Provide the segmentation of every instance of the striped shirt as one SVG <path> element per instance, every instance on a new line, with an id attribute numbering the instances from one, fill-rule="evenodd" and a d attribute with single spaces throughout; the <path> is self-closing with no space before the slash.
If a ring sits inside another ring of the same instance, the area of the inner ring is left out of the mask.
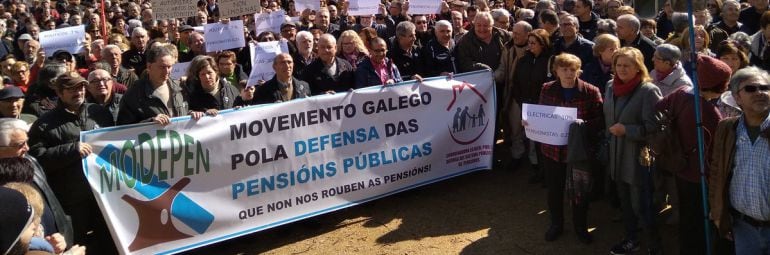
<path id="1" fill-rule="evenodd" d="M 745 124 L 743 115 L 739 120 L 736 131 L 736 141 L 735 158 L 733 168 L 733 175 L 730 184 L 730 201 L 733 208 L 740 212 L 757 220 L 764 221 L 770 221 L 770 156 L 770 144 L 767 137 L 760 136 L 752 143 Z M 770 127 L 770 118 L 766 118 L 761 125 L 760 131 Z"/>

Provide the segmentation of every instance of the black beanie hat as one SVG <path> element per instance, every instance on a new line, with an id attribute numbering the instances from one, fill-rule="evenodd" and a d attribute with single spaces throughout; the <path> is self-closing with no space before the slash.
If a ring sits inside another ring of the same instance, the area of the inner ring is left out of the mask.
<path id="1" fill-rule="evenodd" d="M 24 230 L 32 223 L 33 215 L 33 210 L 22 193 L 15 190 L 3 187 L 0 187 L 0 211 L 0 250 L 6 255 L 10 250 L 19 240 Z"/>

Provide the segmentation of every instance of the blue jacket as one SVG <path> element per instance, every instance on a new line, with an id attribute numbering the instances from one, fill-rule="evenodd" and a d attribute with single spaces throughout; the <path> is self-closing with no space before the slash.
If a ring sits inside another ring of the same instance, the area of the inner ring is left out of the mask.
<path id="1" fill-rule="evenodd" d="M 378 85 L 383 85 L 382 81 L 372 65 L 371 61 L 368 57 L 359 64 L 355 73 L 355 88 L 360 88 Z M 403 81 L 400 74 L 398 69 L 389 58 L 384 59 L 389 67 L 389 71 L 390 79 L 394 80 L 397 83 Z"/>

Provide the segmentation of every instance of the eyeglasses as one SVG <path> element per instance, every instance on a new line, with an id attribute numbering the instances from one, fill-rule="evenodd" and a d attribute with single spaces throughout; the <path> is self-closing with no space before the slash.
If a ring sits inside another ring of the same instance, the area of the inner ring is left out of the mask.
<path id="1" fill-rule="evenodd" d="M 96 79 L 89 81 L 89 84 L 92 85 L 97 85 L 108 84 L 106 83 L 112 80 L 112 78 L 104 78 L 102 79 Z"/>
<path id="2" fill-rule="evenodd" d="M 4 146 L 0 146 L 0 148 L 6 148 L 21 149 L 25 146 L 27 145 L 28 139 L 17 144 L 11 144 Z"/>
<path id="3" fill-rule="evenodd" d="M 747 92 L 748 93 L 753 93 L 759 91 L 765 92 L 770 91 L 770 85 L 756 84 L 750 84 L 742 87 L 741 89 Z"/>

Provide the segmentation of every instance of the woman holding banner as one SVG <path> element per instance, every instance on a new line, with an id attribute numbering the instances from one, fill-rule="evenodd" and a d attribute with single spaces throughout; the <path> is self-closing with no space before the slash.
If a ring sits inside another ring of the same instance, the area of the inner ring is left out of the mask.
<path id="1" fill-rule="evenodd" d="M 597 87 L 578 78 L 581 72 L 581 60 L 575 55 L 564 53 L 554 57 L 554 72 L 558 79 L 544 84 L 540 93 L 539 104 L 545 105 L 577 108 L 577 123 L 584 126 L 587 134 L 598 134 L 603 127 L 601 120 L 602 99 L 600 91 Z M 574 178 L 567 177 L 568 167 L 568 145 L 551 145 L 543 143 L 540 147 L 543 157 L 542 165 L 545 172 L 545 182 L 548 189 L 548 206 L 550 214 L 551 224 L 545 235 L 546 241 L 553 241 L 562 233 L 563 227 L 564 193 L 566 180 Z M 587 231 L 586 219 L 589 199 L 584 196 L 587 192 L 581 192 L 579 196 L 574 196 L 570 199 L 573 210 L 573 217 L 574 229 L 580 242 L 587 244 L 592 243 L 592 237 Z M 594 151 L 596 147 L 593 143 L 599 139 L 585 139 L 589 151 Z M 573 174 L 577 174 L 577 168 L 573 168 Z"/>
<path id="2" fill-rule="evenodd" d="M 207 115 L 216 116 L 219 110 L 223 110 L 233 108 L 235 100 L 239 93 L 238 89 L 232 85 L 223 77 L 218 74 L 218 66 L 212 57 L 203 55 L 199 55 L 193 59 L 187 72 L 186 86 L 190 89 L 189 107 L 192 112 L 193 118 L 200 117 L 204 113 Z"/>
<path id="3" fill-rule="evenodd" d="M 604 117 L 609 139 L 608 173 L 617 186 L 617 191 L 620 198 L 626 237 L 611 249 L 611 254 L 626 254 L 638 250 L 640 246 L 637 235 L 638 227 L 638 221 L 640 217 L 649 236 L 649 242 L 650 254 L 657 254 L 661 248 L 659 235 L 658 235 L 651 203 L 652 187 L 650 160 L 646 147 L 648 131 L 652 131 L 656 127 L 655 116 L 655 105 L 662 97 L 659 88 L 653 84 L 644 63 L 644 57 L 638 49 L 630 47 L 622 47 L 613 57 L 614 78 L 609 82 L 604 99 Z"/>

